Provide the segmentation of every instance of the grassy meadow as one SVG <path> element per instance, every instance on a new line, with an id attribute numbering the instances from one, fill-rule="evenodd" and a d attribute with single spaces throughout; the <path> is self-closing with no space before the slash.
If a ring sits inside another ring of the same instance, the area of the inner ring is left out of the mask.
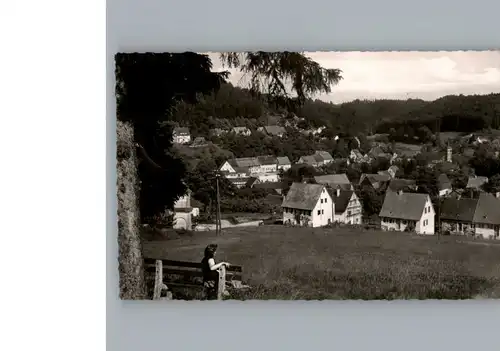
<path id="1" fill-rule="evenodd" d="M 419 236 L 409 233 L 372 231 L 350 228 L 291 228 L 279 226 L 254 227 L 225 229 L 218 238 L 214 232 L 194 232 L 173 240 L 145 241 L 144 246 L 145 256 L 175 260 L 200 261 L 205 247 L 210 243 L 217 243 L 219 247 L 216 259 L 243 266 L 244 283 L 250 285 L 252 289 L 231 294 L 233 299 L 298 299 L 302 300 L 335 299 L 447 299 L 500 298 L 500 242 L 472 240 L 464 237 L 448 236 Z M 192 292 L 177 298 L 197 298 L 199 292 Z"/>

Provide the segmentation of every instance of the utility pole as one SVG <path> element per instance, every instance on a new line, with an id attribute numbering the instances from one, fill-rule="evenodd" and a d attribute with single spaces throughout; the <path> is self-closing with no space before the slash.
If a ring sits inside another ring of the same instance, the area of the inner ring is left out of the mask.
<path id="1" fill-rule="evenodd" d="M 441 207 L 441 198 L 438 193 L 438 199 L 437 203 L 438 207 L 438 226 L 438 241 L 440 241 L 441 231 L 441 217 L 440 219 L 441 213 L 440 215 Z"/>
<path id="2" fill-rule="evenodd" d="M 438 241 L 440 241 L 441 233 L 441 217 L 440 219 L 441 213 L 441 198 L 439 192 L 439 183 L 438 185 L 437 212 L 437 217 L 438 227 L 437 229 Z M 441 122 L 441 117 L 439 117 L 438 120 L 437 138 L 438 144 L 437 142 L 438 148 L 441 144 L 440 136 Z"/>
<path id="3" fill-rule="evenodd" d="M 216 176 L 216 235 L 219 236 L 221 231 L 221 221 L 220 206 L 220 202 L 219 183 L 219 174 L 217 171 Z"/>

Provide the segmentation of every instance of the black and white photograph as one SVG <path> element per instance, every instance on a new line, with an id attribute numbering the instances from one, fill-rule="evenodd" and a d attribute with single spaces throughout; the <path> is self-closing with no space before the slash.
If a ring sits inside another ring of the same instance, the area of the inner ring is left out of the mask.
<path id="1" fill-rule="evenodd" d="M 118 240 L 120 298 L 124 300 L 280 300 L 408 300 L 442 299 L 451 300 L 500 298 L 500 51 L 285 52 L 255 52 L 170 52 L 118 53 L 115 57 L 116 93 Z"/>

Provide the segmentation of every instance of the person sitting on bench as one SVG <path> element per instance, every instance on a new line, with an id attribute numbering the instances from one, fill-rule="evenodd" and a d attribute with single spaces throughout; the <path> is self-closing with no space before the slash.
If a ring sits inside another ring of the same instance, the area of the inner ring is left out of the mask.
<path id="1" fill-rule="evenodd" d="M 211 300 L 216 300 L 217 298 L 219 275 L 218 269 L 224 266 L 228 267 L 231 265 L 226 262 L 215 263 L 215 255 L 218 247 L 217 244 L 209 244 L 205 249 L 204 253 L 204 257 L 202 260 L 203 284 L 205 296 L 206 299 Z"/>

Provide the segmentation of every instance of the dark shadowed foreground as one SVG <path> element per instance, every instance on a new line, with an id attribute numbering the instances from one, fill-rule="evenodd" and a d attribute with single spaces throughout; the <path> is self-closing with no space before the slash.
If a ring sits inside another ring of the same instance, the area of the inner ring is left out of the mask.
<path id="1" fill-rule="evenodd" d="M 251 286 L 251 290 L 232 295 L 234 299 L 396 299 L 447 299 L 500 298 L 500 243 L 484 241 L 472 241 L 462 237 L 417 236 L 412 233 L 365 231 L 360 229 L 336 228 L 288 228 L 280 226 L 263 226 L 250 228 L 226 229 L 219 238 L 212 232 L 199 232 L 173 240 L 148 241 L 144 243 L 145 256 L 175 260 L 200 261 L 204 247 L 209 243 L 219 244 L 218 260 L 224 260 L 243 266 L 243 281 Z M 177 293 L 177 298 L 198 298 L 199 291 Z"/>

